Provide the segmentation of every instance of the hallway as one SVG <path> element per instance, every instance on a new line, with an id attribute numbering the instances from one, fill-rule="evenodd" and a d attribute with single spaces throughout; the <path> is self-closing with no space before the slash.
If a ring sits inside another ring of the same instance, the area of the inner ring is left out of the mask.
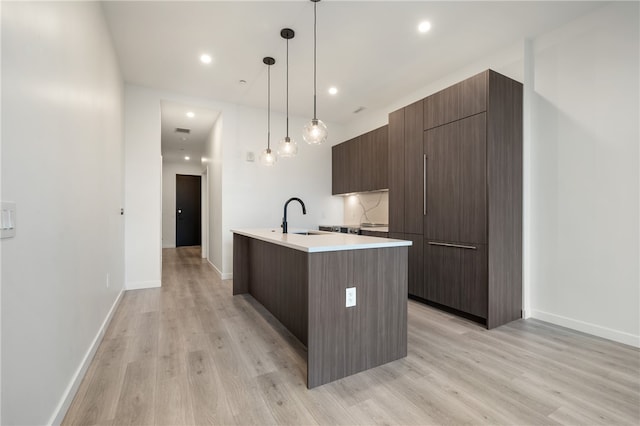
<path id="1" fill-rule="evenodd" d="M 249 296 L 231 296 L 231 281 L 220 282 L 208 262 L 200 258 L 199 246 L 163 250 L 163 288 L 126 292 L 63 423 L 88 425 L 163 424 L 377 424 L 637 424 L 640 419 L 638 410 L 640 358 L 637 349 L 533 320 L 517 321 L 489 332 L 477 325 L 409 300 L 409 353 L 407 358 L 307 391 L 305 348 Z"/>

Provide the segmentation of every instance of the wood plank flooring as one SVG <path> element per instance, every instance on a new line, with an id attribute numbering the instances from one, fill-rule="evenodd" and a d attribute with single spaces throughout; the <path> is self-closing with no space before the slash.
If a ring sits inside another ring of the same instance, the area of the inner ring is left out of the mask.
<path id="1" fill-rule="evenodd" d="M 163 288 L 126 292 L 62 424 L 103 425 L 305 424 L 358 425 L 383 424 L 424 424 L 613 425 L 640 424 L 640 350 L 534 320 L 520 320 L 489 331 L 475 324 L 409 300 L 408 315 L 408 357 L 310 390 L 306 389 L 306 354 L 303 346 L 249 295 L 232 296 L 231 281 L 220 281 L 206 261 L 199 258 L 199 248 L 164 249 Z"/>

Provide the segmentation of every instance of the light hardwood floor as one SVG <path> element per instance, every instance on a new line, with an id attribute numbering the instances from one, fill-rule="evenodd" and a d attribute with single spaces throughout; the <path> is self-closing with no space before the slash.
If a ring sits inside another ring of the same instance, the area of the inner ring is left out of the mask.
<path id="1" fill-rule="evenodd" d="M 475 324 L 412 301 L 409 302 L 408 357 L 311 390 L 306 389 L 305 348 L 250 296 L 231 296 L 231 281 L 220 281 L 206 262 L 199 258 L 199 248 L 164 249 L 163 288 L 126 292 L 62 424 L 105 425 L 300 424 L 576 424 L 640 424 L 640 350 L 534 320 L 522 320 L 488 331 Z"/>

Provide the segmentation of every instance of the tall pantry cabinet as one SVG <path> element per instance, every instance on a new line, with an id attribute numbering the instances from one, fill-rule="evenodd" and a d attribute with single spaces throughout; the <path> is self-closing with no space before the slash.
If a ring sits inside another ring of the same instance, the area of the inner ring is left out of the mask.
<path id="1" fill-rule="evenodd" d="M 521 317 L 522 273 L 522 84 L 492 71 L 488 70 L 391 114 L 389 120 L 389 161 L 390 236 L 414 240 L 413 255 L 409 255 L 409 295 L 476 319 L 492 328 Z M 421 120 L 415 120 L 417 108 L 422 110 Z M 404 169 L 401 175 L 396 168 L 402 162 Z M 415 136 L 420 126 L 420 136 Z"/>

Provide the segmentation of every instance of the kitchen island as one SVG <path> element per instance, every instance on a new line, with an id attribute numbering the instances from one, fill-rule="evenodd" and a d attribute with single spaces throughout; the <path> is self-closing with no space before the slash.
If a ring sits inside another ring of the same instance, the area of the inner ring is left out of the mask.
<path id="1" fill-rule="evenodd" d="M 280 230 L 266 229 L 234 229 L 233 294 L 250 294 L 277 318 L 307 349 L 307 387 L 311 388 L 405 357 L 407 353 L 407 256 L 409 241 L 316 231 L 312 231 L 307 235 L 293 233 L 283 234 Z M 347 307 L 347 288 L 355 288 L 355 306 Z"/>

